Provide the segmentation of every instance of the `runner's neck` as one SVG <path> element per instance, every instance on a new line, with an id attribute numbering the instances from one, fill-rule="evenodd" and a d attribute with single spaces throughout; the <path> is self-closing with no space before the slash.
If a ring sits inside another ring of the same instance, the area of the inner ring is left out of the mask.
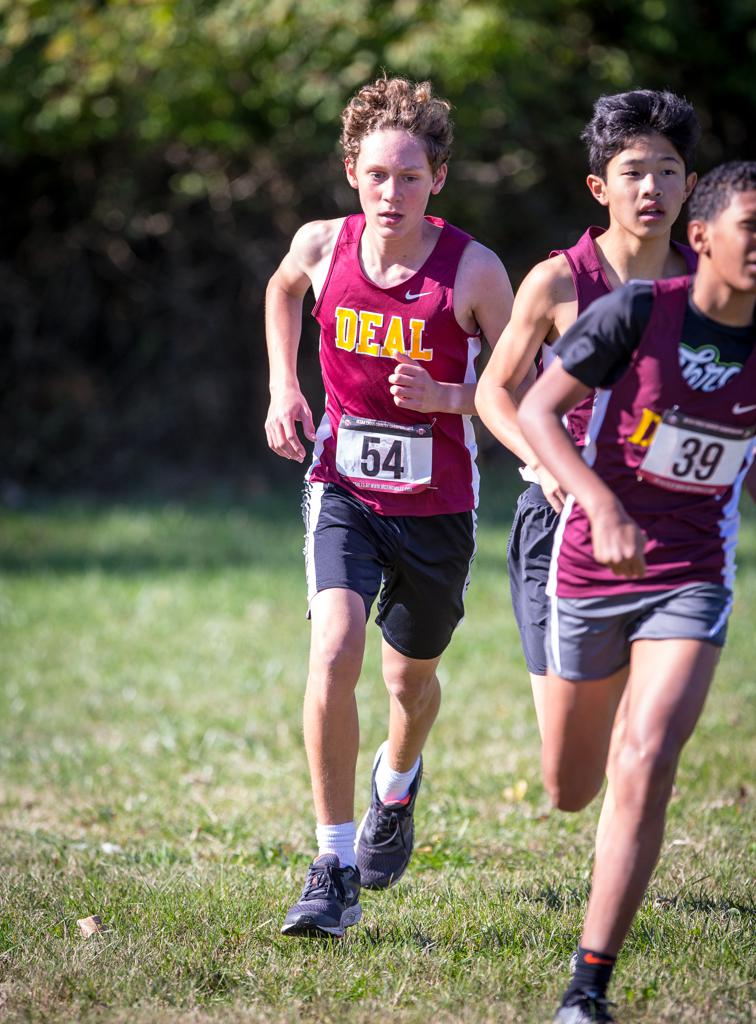
<path id="1" fill-rule="evenodd" d="M 594 242 L 608 279 L 614 288 L 635 279 L 650 280 L 674 276 L 677 270 L 684 274 L 684 261 L 671 247 L 669 234 L 654 238 L 642 240 L 626 231 L 618 225 L 612 225 L 605 233 L 597 237 Z M 680 261 L 680 268 L 676 266 L 678 257 Z"/>
<path id="2" fill-rule="evenodd" d="M 430 257 L 440 236 L 441 228 L 424 219 L 413 234 L 394 239 L 386 239 L 372 232 L 367 224 L 360 240 L 359 251 L 360 262 L 364 273 L 373 283 L 382 288 L 394 287 L 411 279 Z"/>

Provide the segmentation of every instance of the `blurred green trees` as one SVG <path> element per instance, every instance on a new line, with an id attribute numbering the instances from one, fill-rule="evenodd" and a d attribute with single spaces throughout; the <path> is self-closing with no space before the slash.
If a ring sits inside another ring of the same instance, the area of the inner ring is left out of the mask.
<path id="1" fill-rule="evenodd" d="M 428 77 L 454 104 L 457 136 L 449 183 L 433 209 L 469 230 L 500 253 L 515 280 L 551 247 L 570 243 L 589 220 L 601 219 L 584 190 L 584 157 L 577 138 L 597 95 L 640 86 L 672 88 L 695 102 L 704 127 L 700 167 L 748 153 L 748 134 L 756 99 L 756 18 L 751 0 L 729 0 L 717 6 L 678 0 L 535 0 L 527 4 L 466 0 L 355 0 L 349 5 L 316 0 L 0 0 L 0 165 L 4 222 L 0 298 L 3 357 L 0 379 L 0 455 L 6 480 L 60 486 L 88 484 L 125 486 L 154 479 L 156 471 L 267 476 L 276 468 L 262 447 L 262 424 L 267 404 L 261 306 L 265 283 L 297 225 L 316 216 L 337 216 L 354 209 L 354 197 L 342 176 L 337 144 L 340 109 L 357 86 L 385 70 L 418 79 Z M 302 361 L 307 388 L 320 412 L 313 332 L 307 329 Z"/>

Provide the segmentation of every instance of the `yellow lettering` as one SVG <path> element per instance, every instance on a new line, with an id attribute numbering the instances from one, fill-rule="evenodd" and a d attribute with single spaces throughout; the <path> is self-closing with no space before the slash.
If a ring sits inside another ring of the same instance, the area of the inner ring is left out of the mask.
<path id="1" fill-rule="evenodd" d="M 657 427 L 663 418 L 660 415 L 644 407 L 641 418 L 633 434 L 627 438 L 629 443 L 637 444 L 642 447 L 648 447 L 652 440 Z"/>
<path id="2" fill-rule="evenodd" d="M 375 335 L 376 328 L 381 326 L 384 318 L 382 314 L 368 311 L 361 311 L 359 316 L 360 326 L 359 337 L 357 348 L 358 353 L 378 357 L 380 354 L 380 345 L 373 340 Z"/>
<path id="3" fill-rule="evenodd" d="M 380 354 L 383 357 L 395 357 L 397 353 L 407 354 L 404 342 L 403 323 L 401 317 L 396 315 L 391 317 Z"/>
<path id="4" fill-rule="evenodd" d="M 356 338 L 357 316 L 356 312 L 352 309 L 341 307 L 337 307 L 335 311 L 336 319 L 336 336 L 335 343 L 338 348 L 350 351 L 354 350 Z"/>
<path id="5" fill-rule="evenodd" d="M 424 361 L 430 361 L 433 357 L 433 349 L 424 350 L 422 346 L 422 338 L 425 325 L 425 321 L 417 319 L 410 319 L 410 329 L 411 345 L 410 356 L 414 359 Z"/>
<path id="6" fill-rule="evenodd" d="M 337 307 L 335 311 L 336 321 L 335 343 L 337 348 L 348 351 L 356 350 L 360 354 L 376 357 L 380 356 L 394 358 L 400 353 L 409 354 L 414 360 L 429 361 L 433 359 L 433 349 L 423 349 L 423 337 L 426 321 L 421 319 L 410 319 L 409 324 L 410 335 L 408 352 L 403 321 L 400 315 L 391 315 L 383 340 L 376 340 L 376 333 L 384 325 L 384 315 L 373 311 L 363 310 L 359 312 L 347 307 Z"/>

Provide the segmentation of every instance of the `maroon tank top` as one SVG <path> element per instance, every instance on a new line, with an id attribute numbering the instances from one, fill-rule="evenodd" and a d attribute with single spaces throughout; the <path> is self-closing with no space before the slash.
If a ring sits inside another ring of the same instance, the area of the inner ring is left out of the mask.
<path id="1" fill-rule="evenodd" d="M 359 244 L 365 225 L 364 214 L 346 217 L 334 249 L 327 278 L 312 312 L 320 326 L 320 360 L 326 397 L 325 412 L 318 429 L 308 480 L 338 483 L 380 514 L 421 516 L 468 511 L 476 506 L 478 493 L 477 446 L 470 416 L 442 413 L 426 414 L 396 407 L 387 382 L 396 364 L 396 352 L 403 352 L 421 362 L 435 380 L 452 383 L 475 383 L 475 360 L 481 349 L 480 335 L 470 336 L 455 320 L 452 294 L 460 259 L 472 237 L 438 218 L 426 218 L 441 228 L 436 245 L 423 266 L 408 280 L 389 288 L 381 288 L 364 275 L 359 258 Z M 429 463 L 427 484 L 417 491 L 405 491 L 401 474 L 409 430 L 422 430 L 432 426 L 432 458 Z M 392 469 L 396 470 L 396 490 L 392 490 Z M 345 459 L 352 459 L 350 472 L 345 471 Z"/>
<path id="2" fill-rule="evenodd" d="M 693 390 L 682 377 L 679 350 L 691 278 L 686 277 L 655 281 L 651 316 L 626 372 L 611 389 L 597 389 L 583 457 L 615 494 L 648 537 L 644 550 L 647 566 L 645 577 L 632 581 L 616 576 L 593 559 L 589 521 L 583 509 L 570 497 L 557 528 L 548 591 L 561 597 L 587 597 L 635 591 L 677 588 L 688 583 L 713 582 L 732 588 L 735 568 L 734 557 L 739 525 L 738 502 L 742 483 L 754 456 L 754 439 L 739 441 L 733 483 L 714 494 L 680 489 L 674 480 L 663 486 L 646 476 L 644 468 L 662 418 L 708 426 L 684 442 L 674 459 L 682 472 L 692 469 L 682 486 L 706 489 L 717 460 L 740 432 L 756 427 L 756 345 L 739 373 L 716 391 Z"/>
<path id="3" fill-rule="evenodd" d="M 578 304 L 578 316 L 596 299 L 612 291 L 612 287 L 603 268 L 594 240 L 607 230 L 597 226 L 590 226 L 571 248 L 552 251 L 549 255 L 553 257 L 561 254 L 565 256 L 570 266 Z M 567 429 L 577 446 L 583 446 L 587 424 L 590 418 L 593 401 L 593 391 L 567 414 Z M 697 255 L 687 246 L 672 241 L 671 245 L 683 256 L 688 274 L 695 272 L 697 264 Z"/>

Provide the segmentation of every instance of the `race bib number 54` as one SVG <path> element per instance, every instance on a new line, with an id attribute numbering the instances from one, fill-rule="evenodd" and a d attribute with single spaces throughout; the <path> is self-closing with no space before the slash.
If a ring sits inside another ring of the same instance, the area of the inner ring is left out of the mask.
<path id="1" fill-rule="evenodd" d="M 398 493 L 418 493 L 430 485 L 432 470 L 432 424 L 403 425 L 351 416 L 343 415 L 338 428 L 336 455 L 336 468 L 341 475 L 360 488 Z"/>
<path id="2" fill-rule="evenodd" d="M 665 489 L 685 492 L 714 495 L 725 493 L 733 484 L 753 443 L 756 427 L 742 428 L 717 424 L 685 416 L 676 409 L 666 411 L 656 430 L 650 446 L 637 471 L 637 477 Z"/>

